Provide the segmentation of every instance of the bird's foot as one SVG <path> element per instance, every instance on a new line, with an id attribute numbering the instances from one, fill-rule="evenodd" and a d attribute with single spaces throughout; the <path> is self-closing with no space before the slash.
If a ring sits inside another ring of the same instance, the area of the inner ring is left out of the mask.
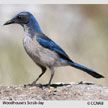
<path id="1" fill-rule="evenodd" d="M 43 89 L 47 89 L 46 88 L 50 90 L 48 91 L 50 91 L 56 87 L 54 87 L 48 84 L 37 84 L 35 85 Z"/>
<path id="2" fill-rule="evenodd" d="M 35 84 L 31 83 L 33 84 L 28 84 L 28 86 L 37 86 L 37 84 Z"/>
<path id="3" fill-rule="evenodd" d="M 47 84 L 43 84 L 45 85 L 38 83 L 40 84 L 36 84 L 34 81 L 33 83 L 26 85 L 31 87 L 35 86 L 43 89 L 44 88 L 49 88 L 51 87 Z"/>
<path id="4" fill-rule="evenodd" d="M 24 85 L 25 86 L 37 86 L 36 82 L 35 81 L 30 84 Z"/>
<path id="5" fill-rule="evenodd" d="M 48 88 L 48 92 L 50 93 L 55 87 L 48 84 L 36 84 L 34 81 L 33 83 L 25 85 L 24 86 L 24 87 L 28 86 L 33 87 L 34 86 L 38 87 L 42 89 Z"/>

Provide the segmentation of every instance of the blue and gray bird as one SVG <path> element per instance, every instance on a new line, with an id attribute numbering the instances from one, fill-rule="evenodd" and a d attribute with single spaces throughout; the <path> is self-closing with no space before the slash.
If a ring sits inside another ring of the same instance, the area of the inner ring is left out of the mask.
<path id="1" fill-rule="evenodd" d="M 27 53 L 32 59 L 42 70 L 42 72 L 35 81 L 33 81 L 32 85 L 35 85 L 36 83 L 42 75 L 46 72 L 47 68 L 49 68 L 51 72 L 50 80 L 49 81 L 48 85 L 50 85 L 55 71 L 54 72 L 54 67 L 67 66 L 71 66 L 81 70 L 87 73 L 96 78 L 103 78 L 105 77 L 99 74 L 93 70 L 72 61 L 63 49 L 52 40 L 43 33 L 37 21 L 33 15 L 29 12 L 22 12 L 18 14 L 10 20 L 5 23 L 4 25 L 13 24 L 20 24 L 24 29 L 24 35 L 23 42 L 24 48 Z"/>

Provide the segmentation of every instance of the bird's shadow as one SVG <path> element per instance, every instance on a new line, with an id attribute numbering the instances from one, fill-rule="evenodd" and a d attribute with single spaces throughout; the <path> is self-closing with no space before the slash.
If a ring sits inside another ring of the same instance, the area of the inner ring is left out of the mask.
<path id="1" fill-rule="evenodd" d="M 51 84 L 50 86 L 47 84 L 32 84 L 24 85 L 24 87 L 29 86 L 30 87 L 34 87 L 32 86 L 42 88 L 47 88 L 54 87 L 55 88 L 60 87 L 64 87 L 69 85 L 73 85 L 71 84 L 67 83 L 69 84 L 65 83 L 67 84 L 61 83 L 57 84 Z M 95 85 L 92 83 L 86 83 L 82 81 L 78 83 L 75 84 L 80 85 Z"/>
<path id="2" fill-rule="evenodd" d="M 59 84 L 51 84 L 50 87 L 54 87 L 54 88 L 66 86 L 67 86 L 72 84 L 65 84 L 61 83 Z M 48 84 L 43 84 L 45 85 L 41 85 L 44 87 L 48 87 Z"/>
<path id="3" fill-rule="evenodd" d="M 31 85 L 33 84 L 24 85 L 24 87 L 28 86 L 33 87 L 33 86 L 41 88 L 45 88 L 54 87 L 54 88 L 67 86 L 72 84 L 65 84 L 61 83 L 59 84 L 51 84 L 50 86 L 47 84 L 39 84 Z"/>

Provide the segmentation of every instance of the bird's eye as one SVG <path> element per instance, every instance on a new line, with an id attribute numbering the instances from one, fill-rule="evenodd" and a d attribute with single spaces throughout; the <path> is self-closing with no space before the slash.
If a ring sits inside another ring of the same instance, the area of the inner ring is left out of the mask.
<path id="1" fill-rule="evenodd" d="M 19 19 L 23 18 L 19 15 L 19 16 L 16 17 Z"/>

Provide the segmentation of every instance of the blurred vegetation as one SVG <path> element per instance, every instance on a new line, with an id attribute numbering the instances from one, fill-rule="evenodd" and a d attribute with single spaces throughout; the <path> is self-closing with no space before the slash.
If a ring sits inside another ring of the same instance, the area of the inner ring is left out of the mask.
<path id="1" fill-rule="evenodd" d="M 55 76 L 54 77 L 53 82 L 73 82 L 84 81 L 93 82 L 107 86 L 108 86 L 108 73 L 107 75 L 108 67 L 108 35 L 108 5 L 0 5 L 0 13 L 1 17 L 0 22 L 0 73 L 0 84 L 3 85 L 22 84 L 26 84 L 30 83 L 37 78 L 41 71 L 41 69 L 37 66 L 35 64 L 28 56 L 24 50 L 22 42 L 23 34 L 24 33 L 22 27 L 18 25 L 15 25 L 3 26 L 3 22 L 4 23 L 18 13 L 22 11 L 30 11 L 36 18 L 45 34 L 47 35 L 57 43 L 65 50 L 72 60 L 93 69 L 101 74 L 105 76 L 105 78 L 103 79 L 96 79 L 90 76 L 82 71 L 75 69 L 71 67 L 64 67 L 56 68 Z M 47 83 L 49 80 L 49 76 L 50 74 L 49 69 L 45 74 L 39 81 L 39 83 Z"/>

